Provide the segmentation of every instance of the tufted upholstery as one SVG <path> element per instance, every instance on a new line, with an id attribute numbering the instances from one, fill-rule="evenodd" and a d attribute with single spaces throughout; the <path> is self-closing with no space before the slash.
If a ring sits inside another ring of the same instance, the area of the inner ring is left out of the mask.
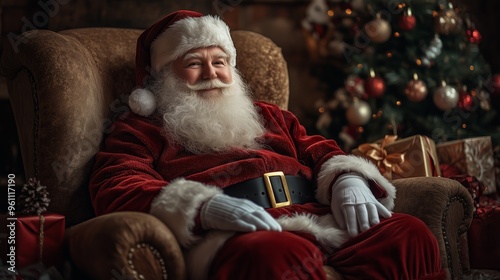
<path id="1" fill-rule="evenodd" d="M 67 229 L 66 245 L 70 257 L 85 279 L 111 279 L 120 276 L 135 279 L 142 275 L 147 279 L 185 279 L 185 269 L 180 249 L 169 229 L 155 218 L 145 213 L 123 212 L 94 217 L 87 188 L 90 172 L 95 154 L 99 149 L 103 137 L 113 129 L 113 120 L 129 110 L 126 104 L 127 97 L 134 85 L 135 42 L 142 30 L 107 28 L 87 28 L 61 31 L 34 30 L 23 34 L 21 43 L 6 47 L 1 60 L 1 74 L 7 78 L 8 89 L 18 129 L 26 177 L 35 177 L 48 187 L 52 201 L 49 211 L 66 215 Z M 461 247 L 460 236 L 467 230 L 472 218 L 472 199 L 466 190 L 457 182 L 442 178 L 413 178 L 394 181 L 398 191 L 395 211 L 408 213 L 421 218 L 438 238 L 444 267 L 448 269 L 450 278 L 457 279 L 463 274 L 459 252 Z M 279 48 L 267 38 L 249 31 L 233 31 L 232 36 L 238 52 L 237 66 L 254 93 L 254 98 L 274 103 L 286 110 L 288 103 L 289 85 L 286 63 Z M 336 274 L 330 270 L 329 275 Z"/>

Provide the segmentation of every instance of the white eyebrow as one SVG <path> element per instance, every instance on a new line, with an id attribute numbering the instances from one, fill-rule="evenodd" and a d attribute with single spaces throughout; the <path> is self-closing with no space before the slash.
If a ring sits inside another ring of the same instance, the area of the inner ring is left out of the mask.
<path id="1" fill-rule="evenodd" d="M 202 57 L 203 56 L 199 53 L 193 52 L 195 53 L 189 53 L 184 56 L 184 60 L 187 60 L 195 58 L 201 59 Z M 219 52 L 213 57 L 218 58 L 228 58 L 228 56 L 227 54 L 223 52 Z"/>
<path id="2" fill-rule="evenodd" d="M 223 52 L 220 52 L 218 53 L 213 57 L 218 58 L 222 58 L 227 59 L 228 57 L 228 55 L 227 54 Z"/>
<path id="3" fill-rule="evenodd" d="M 201 54 L 197 53 L 189 53 L 184 56 L 184 60 L 188 60 L 194 58 L 201 58 Z"/>

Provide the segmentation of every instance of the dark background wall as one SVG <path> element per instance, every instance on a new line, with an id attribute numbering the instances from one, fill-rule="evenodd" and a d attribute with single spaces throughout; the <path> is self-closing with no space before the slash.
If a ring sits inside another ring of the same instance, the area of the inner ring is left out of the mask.
<path id="1" fill-rule="evenodd" d="M 0 31 L 1 39 L 0 54 L 6 44 L 16 44 L 15 36 L 25 31 L 35 29 L 47 29 L 56 31 L 73 28 L 90 27 L 114 27 L 135 28 L 144 29 L 164 15 L 179 9 L 195 10 L 205 14 L 217 15 L 223 18 L 233 30 L 239 29 L 256 31 L 269 37 L 281 47 L 288 62 L 291 86 L 290 109 L 306 121 L 307 109 L 315 107 L 311 102 L 317 98 L 311 96 L 315 94 L 313 89 L 315 81 L 307 74 L 308 68 L 305 59 L 307 55 L 300 30 L 300 21 L 304 16 L 309 0 L 197 0 L 178 1 L 152 0 L 147 1 L 141 0 L 0 0 Z M 10 107 L 5 81 L 1 77 L 0 82 L 0 133 L 6 137 L 0 138 L 0 181 L 10 173 L 22 173 L 22 164 L 19 151 L 16 128 Z M 307 92 L 309 97 L 305 103 L 296 99 L 303 97 L 303 92 Z M 317 91 L 318 96 L 322 93 Z"/>

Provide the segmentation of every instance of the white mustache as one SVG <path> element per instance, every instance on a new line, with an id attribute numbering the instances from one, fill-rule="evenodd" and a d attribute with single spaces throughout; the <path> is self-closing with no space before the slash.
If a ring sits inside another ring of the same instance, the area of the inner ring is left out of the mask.
<path id="1" fill-rule="evenodd" d="M 202 81 L 195 84 L 187 84 L 187 87 L 191 90 L 196 91 L 212 89 L 217 88 L 221 89 L 231 87 L 234 83 L 234 79 L 233 81 L 229 83 L 225 83 L 223 82 L 219 79 L 213 79 L 215 80 Z"/>

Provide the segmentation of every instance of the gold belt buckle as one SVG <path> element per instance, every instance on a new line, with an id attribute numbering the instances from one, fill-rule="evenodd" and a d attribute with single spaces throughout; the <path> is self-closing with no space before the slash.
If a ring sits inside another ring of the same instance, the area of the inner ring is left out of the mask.
<path id="1" fill-rule="evenodd" d="M 285 206 L 291 205 L 291 197 L 289 191 L 289 190 L 285 176 L 283 172 L 279 171 L 275 172 L 270 172 L 263 174 L 263 176 L 269 199 L 273 208 L 277 208 Z M 275 176 L 279 176 L 283 187 L 286 199 L 286 201 L 277 203 L 275 197 L 274 192 L 270 178 Z"/>

